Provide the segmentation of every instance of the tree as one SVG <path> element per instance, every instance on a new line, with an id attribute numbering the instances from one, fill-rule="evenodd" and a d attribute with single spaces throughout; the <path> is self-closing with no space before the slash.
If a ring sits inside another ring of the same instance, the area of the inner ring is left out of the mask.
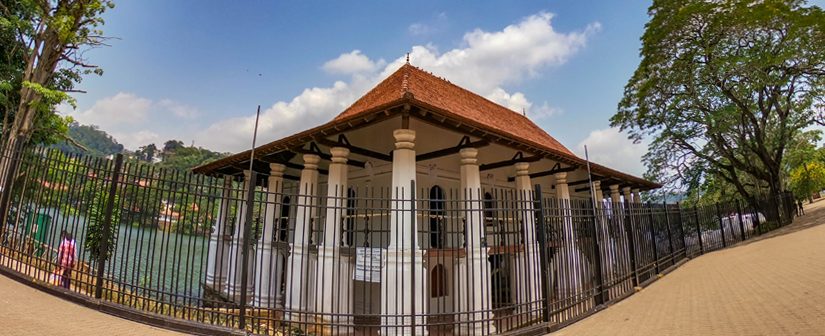
<path id="1" fill-rule="evenodd" d="M 113 154 L 122 153 L 124 149 L 123 145 L 118 143 L 112 136 L 94 125 L 82 125 L 76 122 L 72 122 L 68 127 L 68 138 L 72 139 L 71 142 L 65 141 L 54 146 L 65 153 L 79 154 L 84 153 L 100 157 L 105 157 Z"/>
<path id="2" fill-rule="evenodd" d="M 12 55 L 22 54 L 25 65 L 19 79 L 18 102 L 9 130 L 9 144 L 13 148 L 16 141 L 28 142 L 36 128 L 38 119 L 54 117 L 53 107 L 63 102 L 68 101 L 73 104 L 67 92 L 78 92 L 72 89 L 73 83 L 79 82 L 82 75 L 91 73 L 102 74 L 101 68 L 87 63 L 82 54 L 87 48 L 103 45 L 104 39 L 99 28 L 104 22 L 101 16 L 107 9 L 113 8 L 113 2 L 108 0 L 47 0 L 41 1 L 14 0 L 0 3 L 0 10 L 4 14 L 2 24 L 5 30 L 9 30 L 15 36 L 16 42 Z"/>
<path id="3" fill-rule="evenodd" d="M 807 162 L 796 168 L 790 173 L 790 187 L 798 199 L 807 198 L 810 200 L 811 195 L 825 188 L 825 166 L 820 162 Z"/>
<path id="4" fill-rule="evenodd" d="M 632 140 L 639 141 L 645 137 L 653 138 L 645 159 L 650 176 L 676 189 L 693 189 L 710 177 L 718 178 L 733 186 L 739 193 L 755 206 L 758 188 L 748 188 L 746 184 L 767 185 L 771 196 L 777 196 L 782 189 L 783 160 L 790 140 L 815 121 L 814 101 L 825 93 L 825 14 L 819 7 L 807 7 L 803 0 L 739 0 L 716 2 L 700 0 L 655 0 L 649 11 L 651 19 L 642 38 L 641 63 L 626 86 L 624 95 L 610 123 L 629 133 Z"/>

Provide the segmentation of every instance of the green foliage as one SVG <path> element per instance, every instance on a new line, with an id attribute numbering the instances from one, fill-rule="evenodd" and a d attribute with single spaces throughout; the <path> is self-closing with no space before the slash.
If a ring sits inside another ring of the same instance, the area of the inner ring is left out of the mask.
<path id="1" fill-rule="evenodd" d="M 806 198 L 815 193 L 825 188 L 825 164 L 815 161 L 813 162 L 806 162 L 792 170 L 790 176 L 790 185 L 791 189 L 798 198 Z"/>
<path id="2" fill-rule="evenodd" d="M 221 153 L 215 152 L 199 147 L 186 147 L 180 146 L 171 151 L 164 149 L 163 156 L 163 160 L 157 165 L 161 167 L 183 170 L 188 170 L 201 165 L 227 156 L 227 153 Z"/>
<path id="3" fill-rule="evenodd" d="M 780 192 L 785 152 L 790 142 L 815 121 L 813 102 L 825 92 L 825 14 L 819 7 L 805 6 L 805 2 L 796 0 L 738 0 L 715 2 L 700 0 L 655 0 L 649 10 L 651 17 L 642 38 L 641 63 L 628 83 L 616 114 L 611 118 L 611 124 L 627 131 L 633 140 L 652 139 L 649 151 L 644 158 L 649 176 L 675 190 L 688 191 L 698 188 L 710 178 L 734 187 L 739 194 L 753 202 L 760 188 L 749 188 L 746 184 L 767 185 L 772 194 Z"/>
<path id="4" fill-rule="evenodd" d="M 50 144 L 64 140 L 70 121 L 56 115 L 55 106 L 65 103 L 75 106 L 74 99 L 67 93 L 76 91 L 73 87 L 82 80 L 83 75 L 103 73 L 99 68 L 86 62 L 83 55 L 88 48 L 104 45 L 104 38 L 99 28 L 104 22 L 101 16 L 107 9 L 113 8 L 113 2 L 108 0 L 72 0 L 50 1 L 8 0 L 0 2 L 2 17 L 0 21 L 0 88 L 0 107 L 4 133 L 12 132 L 14 139 Z"/>
<path id="5" fill-rule="evenodd" d="M 54 146 L 65 153 L 80 154 L 82 153 L 99 157 L 105 157 L 114 154 L 121 153 L 124 149 L 123 145 L 119 144 L 112 136 L 101 130 L 97 126 L 91 125 L 82 125 L 76 122 L 72 122 L 68 126 L 67 136 L 84 148 L 77 148 L 79 147 L 66 141 L 62 141 Z"/>
<path id="6" fill-rule="evenodd" d="M 109 192 L 96 192 L 91 195 L 91 201 L 88 207 L 87 217 L 88 223 L 86 230 L 86 237 L 84 241 L 84 245 L 89 254 L 91 260 L 96 261 L 101 255 L 107 261 L 115 249 L 116 245 L 117 230 L 119 226 L 120 212 L 119 203 L 120 205 L 119 196 L 116 192 L 114 199 L 112 217 L 113 219 L 110 224 L 105 252 L 100 250 L 102 242 L 104 238 L 104 230 L 106 218 L 105 211 L 109 197 Z"/>

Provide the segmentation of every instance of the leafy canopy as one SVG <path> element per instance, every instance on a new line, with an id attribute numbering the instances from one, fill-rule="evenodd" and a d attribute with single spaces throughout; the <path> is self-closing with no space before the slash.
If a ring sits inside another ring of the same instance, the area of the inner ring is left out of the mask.
<path id="1" fill-rule="evenodd" d="M 644 158 L 648 171 L 647 175 L 677 190 L 691 190 L 712 177 L 730 184 L 744 197 L 752 201 L 756 192 L 747 187 L 747 183 L 766 184 L 773 195 L 781 191 L 782 163 L 789 141 L 817 120 L 814 104 L 825 92 L 825 14 L 820 8 L 808 6 L 801 0 L 742 0 L 720 1 L 688 0 L 655 0 L 649 11 L 651 19 L 642 38 L 641 63 L 626 86 L 623 98 L 610 122 L 625 131 L 636 141 L 652 138 L 648 153 Z"/>

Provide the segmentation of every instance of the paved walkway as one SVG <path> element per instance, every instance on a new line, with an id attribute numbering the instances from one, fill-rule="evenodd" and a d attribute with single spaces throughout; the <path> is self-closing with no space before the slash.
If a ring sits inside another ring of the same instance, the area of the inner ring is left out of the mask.
<path id="1" fill-rule="evenodd" d="M 179 335 L 179 334 L 120 318 L 96 311 L 50 295 L 0 275 L 0 334 L 5 335 Z"/>
<path id="2" fill-rule="evenodd" d="M 640 292 L 580 322 L 561 330 L 553 335 L 825 335 L 825 224 L 825 200 L 809 206 L 807 214 L 791 226 L 771 233 L 735 248 L 714 252 L 691 261 Z M 79 335 L 83 334 L 120 335 L 178 335 L 167 331 L 101 313 L 49 295 L 0 275 L 0 335 Z"/>
<path id="3" fill-rule="evenodd" d="M 825 335 L 825 224 L 825 207 L 825 200 L 806 206 L 807 214 L 792 225 L 731 249 L 719 251 L 694 259 L 638 293 L 586 319 L 561 330 L 552 335 L 752 335 Z"/>

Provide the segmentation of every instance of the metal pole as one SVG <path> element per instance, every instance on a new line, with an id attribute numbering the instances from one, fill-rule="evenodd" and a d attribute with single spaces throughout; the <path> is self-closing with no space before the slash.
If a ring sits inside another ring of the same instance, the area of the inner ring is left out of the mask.
<path id="1" fill-rule="evenodd" d="M 698 208 L 695 204 L 694 206 L 694 212 L 696 224 L 696 230 L 700 247 L 700 254 L 704 254 L 704 248 L 703 243 L 702 234 L 700 226 L 700 220 Z"/>
<path id="2" fill-rule="evenodd" d="M 99 299 L 102 298 L 103 282 L 103 275 L 108 257 L 109 240 L 111 231 L 113 210 L 115 205 L 115 200 L 120 172 L 123 162 L 123 154 L 117 154 L 115 158 L 115 162 L 111 177 L 109 193 L 104 214 L 104 220 L 99 243 L 98 241 L 97 272 L 95 294 L 95 298 Z"/>
<path id="3" fill-rule="evenodd" d="M 741 237 L 741 241 L 745 241 L 746 237 L 745 238 L 745 233 L 741 208 L 740 201 L 736 200 L 737 211 L 739 222 Z"/>
<path id="4" fill-rule="evenodd" d="M 726 243 L 724 230 L 724 226 L 719 202 L 717 202 L 716 205 L 716 210 L 721 232 L 722 244 L 723 248 L 726 247 Z"/>
<path id="5" fill-rule="evenodd" d="M 658 248 L 656 240 L 655 227 L 654 223 L 655 221 L 653 213 L 652 203 L 648 200 L 647 207 L 649 212 L 650 226 L 650 236 L 653 247 L 652 249 L 654 261 L 654 269 L 657 275 L 659 273 L 659 267 Z"/>
<path id="6" fill-rule="evenodd" d="M 663 200 L 663 207 L 665 215 L 665 220 L 667 231 L 669 247 L 671 262 L 673 264 L 675 264 L 674 250 L 673 246 L 672 235 L 672 231 L 670 226 L 670 222 L 668 205 Z"/>
<path id="7" fill-rule="evenodd" d="M 587 166 L 589 187 L 591 198 L 591 207 L 593 215 L 593 224 L 594 258 L 596 278 L 596 288 L 597 292 L 595 298 L 596 304 L 599 305 L 607 301 L 607 293 L 604 288 L 603 276 L 602 259 L 599 238 L 599 217 L 597 211 L 595 193 L 593 186 L 588 150 L 586 144 L 584 147 Z M 603 227 L 605 223 L 601 223 Z"/>
<path id="8" fill-rule="evenodd" d="M 638 268 L 636 258 L 636 252 L 634 235 L 632 222 L 632 214 L 630 208 L 631 204 L 626 198 L 624 201 L 624 206 L 626 215 L 624 223 L 625 227 L 625 232 L 627 236 L 628 244 L 629 254 L 632 270 L 632 282 L 634 287 L 639 287 L 639 281 Z M 620 204 L 617 199 L 614 205 Z"/>
<path id="9" fill-rule="evenodd" d="M 248 279 L 248 267 L 250 240 L 249 236 L 251 231 L 254 194 L 254 190 L 257 183 L 257 175 L 253 168 L 255 150 L 260 112 L 260 104 L 257 109 L 249 162 L 250 180 L 246 185 L 248 185 L 246 204 L 246 212 L 242 230 L 244 234 L 241 250 L 242 258 L 241 290 L 239 320 L 239 329 L 246 330 L 247 287 Z"/>
<path id="10" fill-rule="evenodd" d="M 548 243 L 546 231 L 546 226 L 544 222 L 544 211 L 542 201 L 542 194 L 540 184 L 535 184 L 534 209 L 536 216 L 537 236 L 538 240 L 540 272 L 541 290 L 544 306 L 542 312 L 542 317 L 544 322 L 550 322 L 551 309 L 550 300 L 550 289 L 551 285 L 549 282 L 549 262 L 548 264 L 549 254 Z"/>

